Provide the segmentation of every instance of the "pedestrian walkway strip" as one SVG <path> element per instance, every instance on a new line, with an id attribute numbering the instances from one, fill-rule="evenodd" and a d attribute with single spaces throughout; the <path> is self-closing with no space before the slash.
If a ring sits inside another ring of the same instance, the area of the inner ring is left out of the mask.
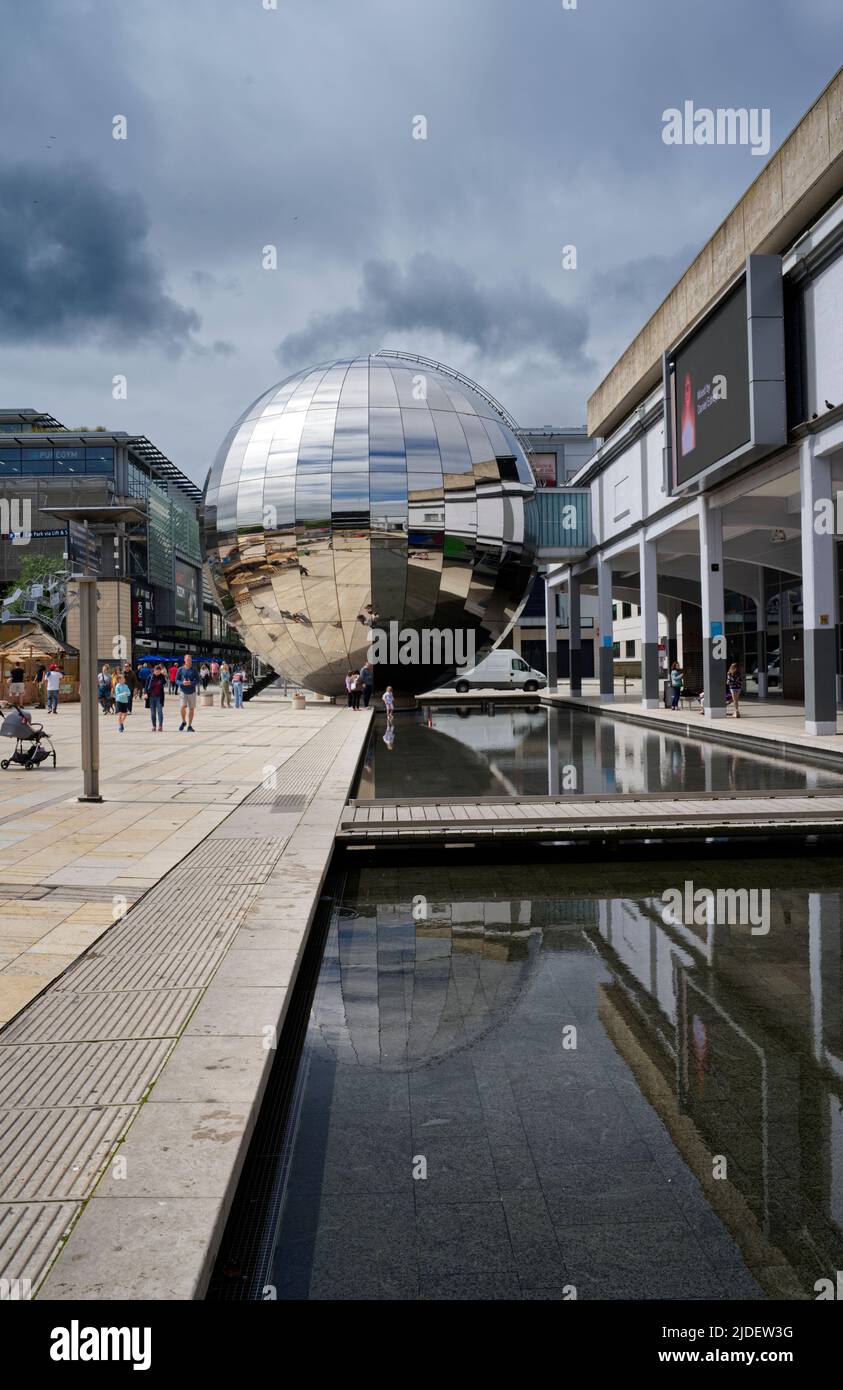
<path id="1" fill-rule="evenodd" d="M 120 917 L 92 947 L 0 1031 L 0 1278 L 24 1278 L 37 1290 L 71 1224 L 76 1221 L 161 1072 L 262 889 L 267 885 L 288 843 L 292 826 L 279 825 L 280 835 L 257 834 L 255 808 L 286 809 L 294 796 L 305 810 L 349 737 L 350 725 L 336 715 L 313 728 L 297 726 L 308 741 L 284 760 L 285 748 L 272 750 L 262 785 L 244 799 L 214 831 Z"/>
<path id="2" fill-rule="evenodd" d="M 377 800 L 350 801 L 337 838 L 346 843 L 419 841 L 442 842 L 521 836 L 578 840 L 597 838 L 607 835 L 677 837 L 699 835 L 843 832 L 843 795 L 836 791 L 818 790 L 803 794 L 767 793 L 763 796 L 749 793 L 644 794 L 638 795 L 497 798 Z"/>

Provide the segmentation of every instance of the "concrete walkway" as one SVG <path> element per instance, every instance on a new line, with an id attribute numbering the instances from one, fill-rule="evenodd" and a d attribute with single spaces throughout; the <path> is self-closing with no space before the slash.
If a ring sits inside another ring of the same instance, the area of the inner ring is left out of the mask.
<path id="1" fill-rule="evenodd" d="M 341 817 L 372 717 L 317 703 L 302 713 L 257 700 L 241 711 L 201 710 L 195 734 L 148 734 L 143 716 L 121 737 L 108 720 L 102 807 L 81 806 L 72 799 L 72 771 L 11 773 L 27 801 L 20 813 L 9 810 L 0 831 L 13 837 L 2 850 L 16 867 L 18 901 L 42 911 L 29 935 L 6 963 L 10 970 L 22 956 L 51 956 L 50 975 L 34 977 L 43 991 L 0 1032 L 0 1277 L 28 1280 L 34 1293 L 51 1268 L 42 1296 L 63 1299 L 201 1297 L 242 1164 Z M 57 718 L 59 755 L 70 758 L 77 714 L 63 711 Z M 82 904 L 55 921 L 45 913 L 53 893 L 79 892 Z M 111 895 L 144 894 L 110 930 Z M 90 869 L 109 902 L 96 902 L 83 878 Z M 84 842 L 62 835 L 78 813 Z M 94 906 L 107 907 L 108 922 L 83 917 Z M 12 980 L 34 980 L 27 960 Z"/>
<path id="2" fill-rule="evenodd" d="M 34 710 L 35 721 L 44 723 L 57 748 L 58 767 L 46 764 L 30 772 L 16 766 L 0 772 L 0 1025 L 6 1022 L 59 975 L 132 904 L 224 820 L 262 778 L 271 748 L 277 760 L 299 747 L 301 727 L 291 715 L 279 724 L 282 707 L 252 700 L 241 709 L 198 708 L 195 734 L 180 733 L 176 697 L 167 697 L 164 733 L 152 735 L 149 716 L 140 702 L 119 736 L 115 717 L 100 717 L 102 805 L 84 804 L 76 800 L 82 788 L 79 705 L 62 705 L 54 718 Z M 328 704 L 307 711 L 308 728 L 333 714 Z M 3 740 L 3 757 L 15 746 Z"/>

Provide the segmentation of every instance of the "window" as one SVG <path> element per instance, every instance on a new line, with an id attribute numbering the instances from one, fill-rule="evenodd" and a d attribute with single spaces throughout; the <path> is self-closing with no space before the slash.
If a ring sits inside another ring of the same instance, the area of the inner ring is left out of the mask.
<path id="1" fill-rule="evenodd" d="M 635 658 L 636 654 L 636 644 L 635 640 L 627 640 L 625 643 L 625 654 L 627 658 Z"/>
<path id="2" fill-rule="evenodd" d="M 617 620 L 618 614 L 617 608 L 617 604 L 613 603 L 612 608 L 612 616 L 613 620 Z"/>
<path id="3" fill-rule="evenodd" d="M 114 470 L 114 446 L 98 446 L 96 447 L 86 447 L 85 452 L 85 474 L 112 475 Z"/>
<path id="4" fill-rule="evenodd" d="M 82 474 L 85 470 L 85 449 L 80 447 L 54 449 L 54 473 L 59 474 Z"/>
<path id="5" fill-rule="evenodd" d="M 22 448 L 21 453 L 21 472 L 25 474 L 53 474 L 53 448 Z"/>
<path id="6" fill-rule="evenodd" d="M 631 603 L 624 602 L 622 605 L 622 619 L 628 619 L 632 617 L 632 607 Z"/>
<path id="7" fill-rule="evenodd" d="M 518 671 L 527 671 L 529 668 L 526 662 L 525 662 L 519 658 L 515 658 L 512 663 L 512 669 Z"/>
<path id="8" fill-rule="evenodd" d="M 620 650 L 620 641 L 613 642 L 613 658 L 619 658 L 621 653 Z"/>
<path id="9" fill-rule="evenodd" d="M 19 475 L 21 470 L 20 456 L 21 452 L 19 448 L 2 448 L 0 451 L 0 476 Z"/>

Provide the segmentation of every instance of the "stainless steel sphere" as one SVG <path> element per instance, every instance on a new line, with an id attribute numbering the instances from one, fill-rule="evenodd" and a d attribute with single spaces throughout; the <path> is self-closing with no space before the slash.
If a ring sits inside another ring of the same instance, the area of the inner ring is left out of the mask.
<path id="1" fill-rule="evenodd" d="M 417 694 L 446 680 L 467 653 L 478 658 L 506 635 L 524 603 L 535 570 L 528 522 L 536 485 L 513 420 L 474 383 L 444 367 L 406 354 L 383 353 L 305 369 L 258 397 L 225 437 L 209 476 L 205 502 L 205 543 L 210 574 L 221 604 L 251 651 L 280 673 L 318 693 L 340 694 L 348 669 L 359 669 L 373 652 L 375 687 Z"/>

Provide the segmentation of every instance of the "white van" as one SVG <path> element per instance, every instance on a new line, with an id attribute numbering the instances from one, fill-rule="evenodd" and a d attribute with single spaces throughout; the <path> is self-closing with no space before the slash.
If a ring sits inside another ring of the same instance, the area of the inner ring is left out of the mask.
<path id="1" fill-rule="evenodd" d="M 542 672 L 530 667 L 515 651 L 505 649 L 492 652 L 473 669 L 459 673 L 455 681 L 455 690 L 460 693 L 466 693 L 472 688 L 519 689 L 535 691 L 546 685 L 546 677 Z"/>

